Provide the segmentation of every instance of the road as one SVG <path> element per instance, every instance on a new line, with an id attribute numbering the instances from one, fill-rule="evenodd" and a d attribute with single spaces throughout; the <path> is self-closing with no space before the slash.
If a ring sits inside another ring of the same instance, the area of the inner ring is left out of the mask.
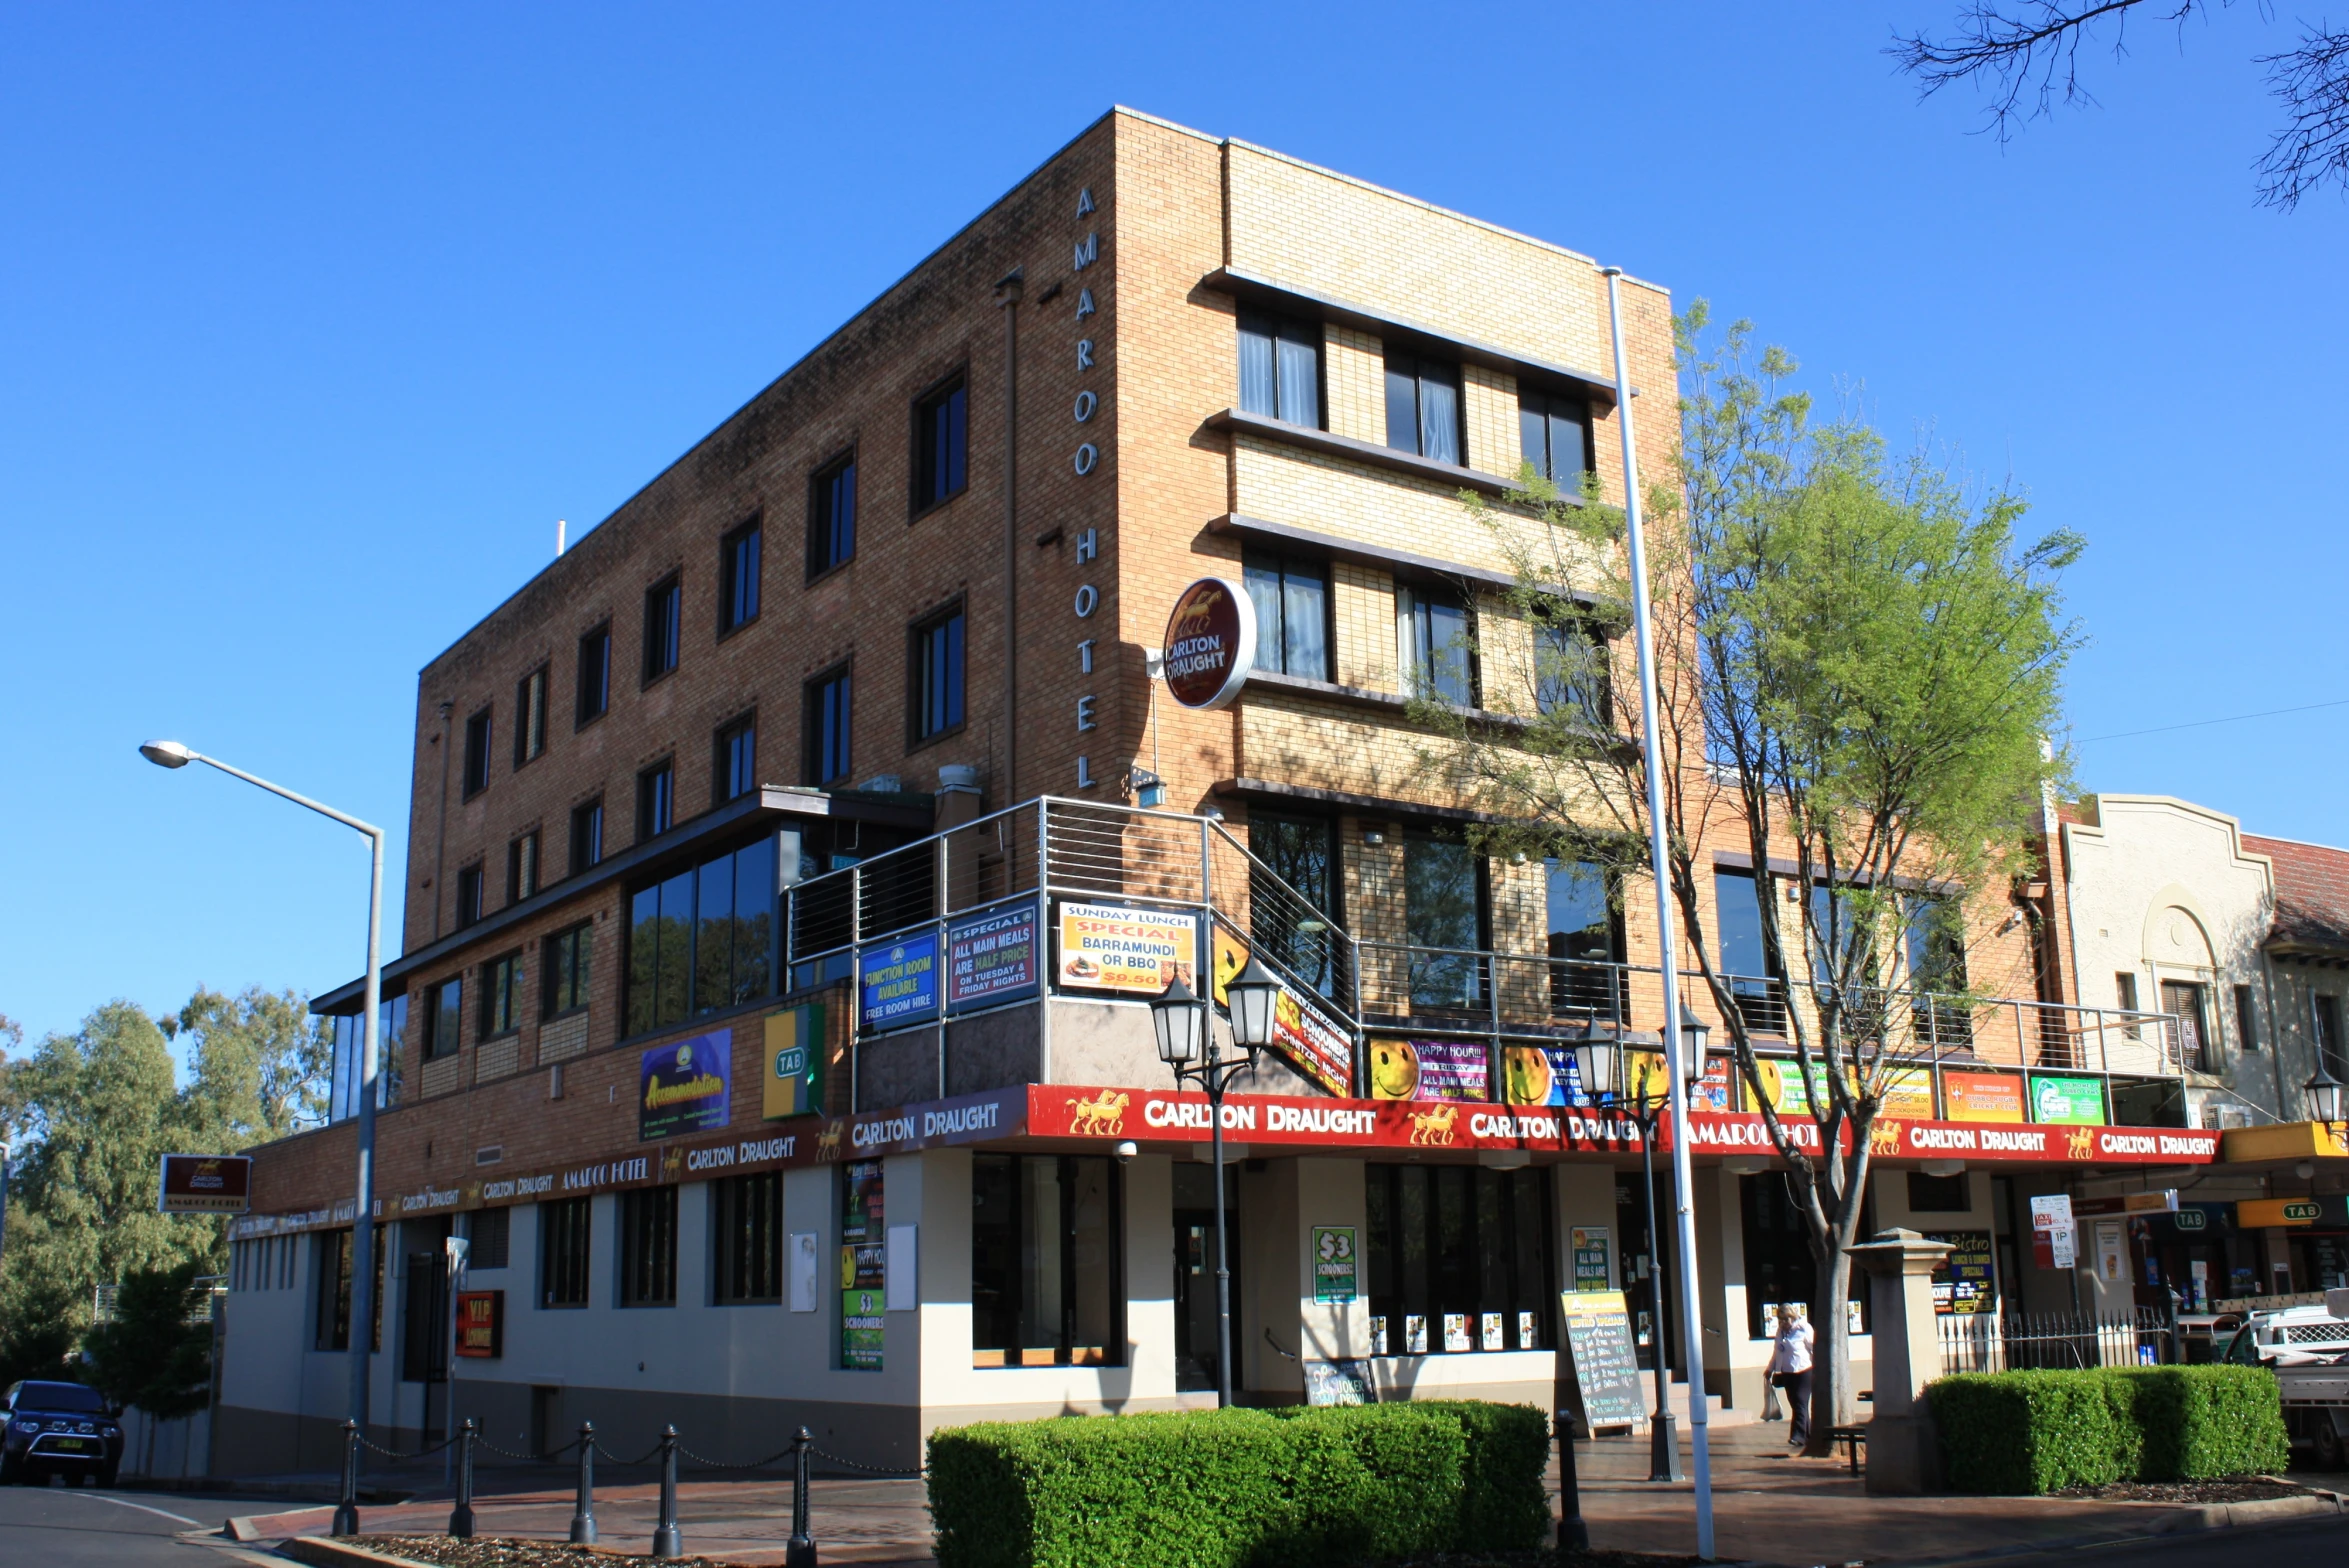
<path id="1" fill-rule="evenodd" d="M 168 1492 L 100 1491 L 86 1487 L 0 1486 L 0 1564 L 38 1564 L 45 1568 L 219 1568 L 240 1560 L 257 1563 L 269 1560 L 221 1545 L 195 1544 L 179 1539 L 179 1533 L 199 1527 L 215 1530 L 230 1513 L 256 1512 L 283 1505 L 247 1497 L 219 1497 Z"/>
<path id="2" fill-rule="evenodd" d="M 2327 1519 L 2309 1523 L 2201 1532 L 2185 1536 L 2002 1559 L 1998 1568 L 2152 1568 L 2241 1568 L 2254 1561 L 2261 1568 L 2338 1568 L 2349 1545 L 2349 1520 Z"/>

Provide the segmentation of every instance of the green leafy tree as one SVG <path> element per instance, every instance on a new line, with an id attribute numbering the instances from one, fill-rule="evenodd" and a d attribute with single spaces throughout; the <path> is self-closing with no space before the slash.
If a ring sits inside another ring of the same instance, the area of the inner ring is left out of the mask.
<path id="1" fill-rule="evenodd" d="M 1812 1448 L 1854 1415 L 1845 1313 L 1876 1116 L 1921 1056 L 1967 1034 L 1974 1009 L 1962 990 L 1969 908 L 2000 889 L 2057 762 L 2042 743 L 2059 716 L 2059 675 L 2074 643 L 2053 580 L 2080 548 L 2069 534 L 2018 543 L 2022 503 L 2008 494 L 1970 502 L 1946 472 L 1920 460 L 1888 464 L 1875 434 L 1848 418 L 1816 427 L 1782 350 L 1755 351 L 1745 322 L 1709 343 L 1702 301 L 1677 323 L 1683 388 L 1677 482 L 1651 492 L 1650 588 L 1659 668 L 1656 733 L 1642 731 L 1621 515 L 1589 484 L 1575 496 L 1526 473 L 1501 508 L 1462 496 L 1513 560 L 1515 584 L 1475 617 L 1485 713 L 1414 697 L 1423 768 L 1491 819 L 1475 836 L 1486 854 L 1550 855 L 1612 866 L 1618 891 L 1649 885 L 1642 745 L 1655 744 L 1663 767 L 1667 872 L 1686 953 L 1728 1035 L 1738 1072 L 1789 1169 L 1813 1254 L 1820 1316 Z M 1778 974 L 1727 974 L 1699 893 L 1720 840 L 1739 843 L 1756 866 L 1793 859 L 1796 887 L 1817 890 L 1784 913 L 1768 876 L 1753 878 L 1754 909 Z M 1780 1115 L 1780 1069 L 1756 1050 L 1761 1034 L 1784 1038 L 1809 1128 Z"/>
<path id="2" fill-rule="evenodd" d="M 210 1283 L 199 1279 L 199 1264 L 191 1259 L 165 1268 L 134 1269 L 122 1279 L 112 1320 L 92 1327 L 84 1344 L 91 1383 L 119 1404 L 137 1407 L 148 1416 L 143 1472 L 150 1474 L 156 1425 L 191 1416 L 207 1408 L 210 1394 L 212 1330 L 209 1319 Z"/>

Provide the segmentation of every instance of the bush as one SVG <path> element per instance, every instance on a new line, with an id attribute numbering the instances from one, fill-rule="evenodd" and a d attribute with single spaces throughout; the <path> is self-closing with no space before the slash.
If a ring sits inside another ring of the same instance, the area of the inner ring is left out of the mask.
<path id="1" fill-rule="evenodd" d="M 1540 1410 L 1462 1401 L 1273 1411 L 1242 1410 L 982 1424 L 934 1432 L 929 1443 L 928 1487 L 942 1568 L 1074 1568 L 1109 1562 L 1139 1568 L 1312 1568 L 1318 1565 L 1398 1559 L 1434 1550 L 1525 1548 L 1539 1543 L 1548 1521 L 1540 1477 L 1547 1458 L 1547 1421 Z"/>
<path id="2" fill-rule="evenodd" d="M 1951 1489 L 1977 1493 L 2030 1494 L 2123 1481 L 2169 1481 L 2277 1471 L 2287 1464 L 2288 1452 L 2277 1386 L 2271 1373 L 2255 1368 L 2217 1365 L 1961 1374 L 1936 1381 L 1927 1390 Z"/>

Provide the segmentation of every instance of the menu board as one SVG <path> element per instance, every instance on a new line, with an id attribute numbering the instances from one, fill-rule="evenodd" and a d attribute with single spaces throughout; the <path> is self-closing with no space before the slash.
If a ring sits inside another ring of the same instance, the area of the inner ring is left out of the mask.
<path id="1" fill-rule="evenodd" d="M 1572 1275 L 1575 1292 L 1607 1292 L 1613 1285 L 1609 1229 L 1604 1227 L 1575 1227 L 1571 1229 Z"/>
<path id="2" fill-rule="evenodd" d="M 1577 1292 L 1561 1292 L 1562 1323 L 1580 1405 L 1583 1431 L 1634 1425 L 1647 1419 L 1625 1297 L 1621 1292 Z"/>
<path id="3" fill-rule="evenodd" d="M 880 1160 L 851 1161 L 841 1166 L 840 1284 L 842 1292 L 841 1337 L 841 1367 L 846 1370 L 882 1370 L 886 1269 L 886 1255 L 883 1165 Z"/>
<path id="4" fill-rule="evenodd" d="M 1993 1311 L 1995 1296 L 1991 1235 L 1986 1231 L 1927 1233 L 1925 1240 L 1948 1243 L 1952 1250 L 1931 1276 L 1935 1314 L 1945 1316 L 1966 1316 Z"/>
<path id="5" fill-rule="evenodd" d="M 948 927 L 947 1008 L 951 1012 L 998 1004 L 1034 995 L 1038 984 L 1037 943 L 1037 911 L 1032 901 L 962 917 Z"/>
<path id="6" fill-rule="evenodd" d="M 1116 905 L 1098 905 L 1071 901 L 1059 906 L 1058 982 L 1064 986 L 1115 991 L 1147 997 L 1159 995 L 1176 977 L 1194 985 L 1198 924 L 1196 916 Z"/>

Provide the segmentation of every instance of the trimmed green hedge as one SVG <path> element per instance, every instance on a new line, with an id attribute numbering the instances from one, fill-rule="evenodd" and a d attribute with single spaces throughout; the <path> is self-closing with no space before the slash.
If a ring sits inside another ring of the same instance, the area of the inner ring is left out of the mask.
<path id="1" fill-rule="evenodd" d="M 941 1568 L 1086 1568 L 1105 1563 L 1150 1568 L 1301 1568 L 1396 1559 L 1433 1550 L 1528 1548 L 1541 1542 L 1549 1522 L 1542 1481 L 1548 1446 L 1548 1418 L 1538 1408 L 1459 1401 L 1271 1411 L 1245 1410 L 987 1423 L 935 1432 L 929 1442 L 928 1487 Z"/>
<path id="2" fill-rule="evenodd" d="M 1927 1389 L 1950 1487 L 1958 1492 L 2032 1494 L 2119 1481 L 2169 1481 L 2282 1471 L 2290 1454 L 2274 1375 L 2260 1368 L 2229 1366 L 2168 1366 L 1956 1375 L 1936 1381 Z"/>

